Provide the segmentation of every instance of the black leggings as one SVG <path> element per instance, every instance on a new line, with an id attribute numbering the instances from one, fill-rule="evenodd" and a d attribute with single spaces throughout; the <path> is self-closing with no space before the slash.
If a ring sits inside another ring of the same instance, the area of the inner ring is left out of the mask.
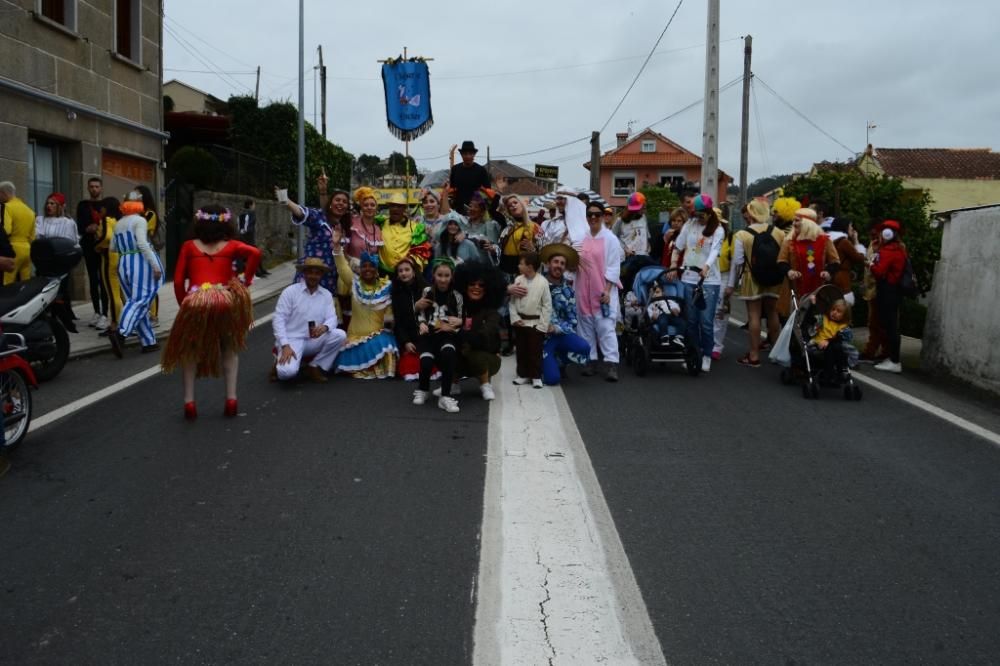
<path id="1" fill-rule="evenodd" d="M 456 345 L 457 337 L 455 333 L 432 333 L 420 336 L 417 345 L 420 358 L 419 389 L 427 392 L 430 387 L 430 380 L 435 363 L 441 373 L 441 393 L 442 397 L 450 396 L 456 365 L 457 357 Z"/>
<path id="2" fill-rule="evenodd" d="M 83 249 L 83 253 L 89 285 L 90 293 L 94 310 L 95 313 L 106 316 L 108 312 L 108 296 L 100 277 L 101 263 L 101 256 L 95 251 L 93 247 L 84 245 Z"/>
<path id="3" fill-rule="evenodd" d="M 876 287 L 876 294 L 875 298 L 879 320 L 884 330 L 888 347 L 889 359 L 894 363 L 900 363 L 900 352 L 901 334 L 899 324 L 899 317 L 902 297 L 899 285 L 892 285 L 885 281 L 878 281 Z"/>

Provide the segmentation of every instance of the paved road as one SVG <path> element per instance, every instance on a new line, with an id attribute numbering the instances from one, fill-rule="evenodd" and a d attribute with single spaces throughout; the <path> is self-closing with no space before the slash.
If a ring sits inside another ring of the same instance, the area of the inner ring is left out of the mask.
<path id="1" fill-rule="evenodd" d="M 731 348 L 709 375 L 693 379 L 676 370 L 652 373 L 641 380 L 626 371 L 618 388 L 578 378 L 566 384 L 565 391 L 642 592 L 666 658 L 671 663 L 989 663 L 1000 653 L 1000 449 L 872 389 L 860 403 L 844 402 L 834 390 L 819 401 L 804 401 L 796 388 L 780 386 L 775 368 L 746 369 L 734 363 L 744 334 L 730 328 Z M 610 406 L 618 418 L 607 418 Z"/>
<path id="2" fill-rule="evenodd" d="M 0 663 L 223 663 L 460 664 L 471 662 L 488 426 L 488 407 L 477 398 L 462 399 L 462 413 L 444 418 L 434 406 L 408 406 L 410 384 L 335 379 L 327 386 L 266 384 L 269 327 L 261 327 L 243 358 L 240 419 L 223 420 L 220 382 L 199 384 L 202 420 L 188 425 L 179 418 L 179 378 L 153 378 L 32 434 L 0 484 L 2 577 L 0 588 Z M 735 364 L 743 334 L 733 329 L 726 359 L 697 380 L 675 370 L 636 378 L 625 368 L 618 386 L 572 376 L 564 391 L 668 663 L 988 663 L 1000 653 L 1000 485 L 1000 449 L 873 389 L 860 404 L 844 402 L 835 392 L 814 403 L 778 383 L 774 368 L 746 369 Z M 106 355 L 71 363 L 64 376 L 36 393 L 42 413 L 150 365 L 139 355 L 120 363 Z"/>
<path id="3" fill-rule="evenodd" d="M 407 402 L 408 386 L 339 379 L 326 386 L 277 386 L 264 382 L 270 341 L 266 327 L 252 335 L 250 351 L 244 357 L 241 403 L 246 413 L 236 420 L 223 419 L 221 383 L 210 381 L 198 385 L 202 417 L 195 425 L 181 421 L 178 377 L 156 377 L 38 432 L 32 432 L 0 486 L 3 521 L 0 544 L 4 564 L 0 592 L 0 663 L 358 663 L 466 663 L 470 659 L 488 410 L 481 401 L 470 401 L 456 418 L 438 419 L 436 407 L 379 413 L 381 401 Z"/>

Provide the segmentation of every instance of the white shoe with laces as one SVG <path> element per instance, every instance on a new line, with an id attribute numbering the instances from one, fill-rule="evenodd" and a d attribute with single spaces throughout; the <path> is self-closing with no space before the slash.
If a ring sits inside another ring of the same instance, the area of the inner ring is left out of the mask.
<path id="1" fill-rule="evenodd" d="M 523 385 L 528 384 L 531 380 L 527 378 L 516 376 L 512 383 L 515 385 Z"/>
<path id="2" fill-rule="evenodd" d="M 537 378 L 532 380 L 532 384 L 533 388 L 538 389 L 540 389 L 544 387 L 542 380 Z"/>
<path id="3" fill-rule="evenodd" d="M 428 391 L 418 390 L 413 391 L 413 399 L 412 401 L 414 405 L 421 405 L 425 404 L 428 397 Z"/>
<path id="4" fill-rule="evenodd" d="M 98 313 L 96 311 L 87 323 L 88 327 L 96 328 L 96 327 L 102 316 Z"/>
<path id="5" fill-rule="evenodd" d="M 438 407 L 443 410 L 449 413 L 456 413 L 460 411 L 458 403 L 456 399 L 449 397 L 443 397 L 438 398 Z"/>
<path id="6" fill-rule="evenodd" d="M 712 360 L 712 356 L 703 356 L 702 360 L 701 371 L 705 373 L 710 372 Z"/>
<path id="7" fill-rule="evenodd" d="M 885 371 L 898 374 L 902 372 L 902 368 L 901 363 L 893 362 L 889 359 L 886 359 L 881 362 L 873 366 L 875 370 Z"/>
<path id="8" fill-rule="evenodd" d="M 493 387 L 489 382 L 485 384 L 481 384 L 480 390 L 483 400 L 490 401 L 495 400 L 495 393 Z"/>
<path id="9" fill-rule="evenodd" d="M 101 315 L 93 327 L 99 331 L 103 331 L 109 329 L 109 322 L 106 316 Z"/>

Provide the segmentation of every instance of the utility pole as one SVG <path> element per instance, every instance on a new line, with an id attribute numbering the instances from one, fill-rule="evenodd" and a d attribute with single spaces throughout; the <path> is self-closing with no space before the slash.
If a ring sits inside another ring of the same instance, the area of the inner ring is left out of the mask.
<path id="1" fill-rule="evenodd" d="M 591 138 L 591 150 L 590 189 L 594 192 L 600 194 L 600 181 L 601 177 L 600 170 L 600 131 L 593 131 Z"/>
<path id="2" fill-rule="evenodd" d="M 255 102 L 259 102 L 259 89 L 261 70 L 261 68 L 258 64 L 256 71 L 255 97 Z"/>
<path id="3" fill-rule="evenodd" d="M 304 103 L 304 92 L 305 88 L 304 77 L 304 0 L 299 0 L 299 42 L 298 75 L 299 90 L 298 111 L 298 184 L 297 195 L 298 201 L 304 204 L 306 200 L 305 191 L 305 178 Z M 297 256 L 301 257 L 304 252 L 304 241 L 302 225 L 297 225 L 296 248 Z"/>
<path id="4" fill-rule="evenodd" d="M 701 182 L 700 188 L 702 193 L 708 194 L 715 200 L 718 196 L 718 151 L 719 101 L 718 97 L 719 79 L 719 28 L 720 0 L 708 0 L 704 109 L 704 119 Z"/>
<path id="5" fill-rule="evenodd" d="M 322 135 L 325 140 L 327 136 L 327 117 L 326 94 L 326 68 L 323 62 L 322 44 L 318 46 L 320 81 L 320 89 L 322 128 Z"/>
<path id="6" fill-rule="evenodd" d="M 745 38 L 742 107 L 741 143 L 740 164 L 740 183 L 739 206 L 741 211 L 747 202 L 748 178 L 748 146 L 749 124 L 749 112 L 751 77 L 752 37 L 748 34 Z M 733 215 L 735 221 L 738 225 L 742 219 Z"/>

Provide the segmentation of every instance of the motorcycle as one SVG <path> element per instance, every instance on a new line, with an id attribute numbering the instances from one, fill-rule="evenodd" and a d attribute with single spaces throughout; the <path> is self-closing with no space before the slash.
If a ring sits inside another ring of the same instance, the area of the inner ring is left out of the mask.
<path id="1" fill-rule="evenodd" d="M 23 335 L 5 333 L 0 351 L 0 413 L 3 419 L 3 427 L 0 431 L 0 455 L 10 452 L 23 441 L 29 427 L 32 415 L 32 398 L 31 389 L 38 386 L 37 380 L 31 367 L 20 355 L 27 349 Z"/>
<path id="2" fill-rule="evenodd" d="M 76 332 L 72 310 L 63 286 L 65 278 L 82 257 L 80 246 L 65 238 L 43 238 L 32 242 L 31 257 L 36 270 L 36 277 L 0 287 L 0 325 L 6 333 L 21 334 L 25 348 L 23 358 L 30 364 L 38 381 L 48 381 L 58 375 L 68 360 L 70 348 L 69 331 Z"/>

